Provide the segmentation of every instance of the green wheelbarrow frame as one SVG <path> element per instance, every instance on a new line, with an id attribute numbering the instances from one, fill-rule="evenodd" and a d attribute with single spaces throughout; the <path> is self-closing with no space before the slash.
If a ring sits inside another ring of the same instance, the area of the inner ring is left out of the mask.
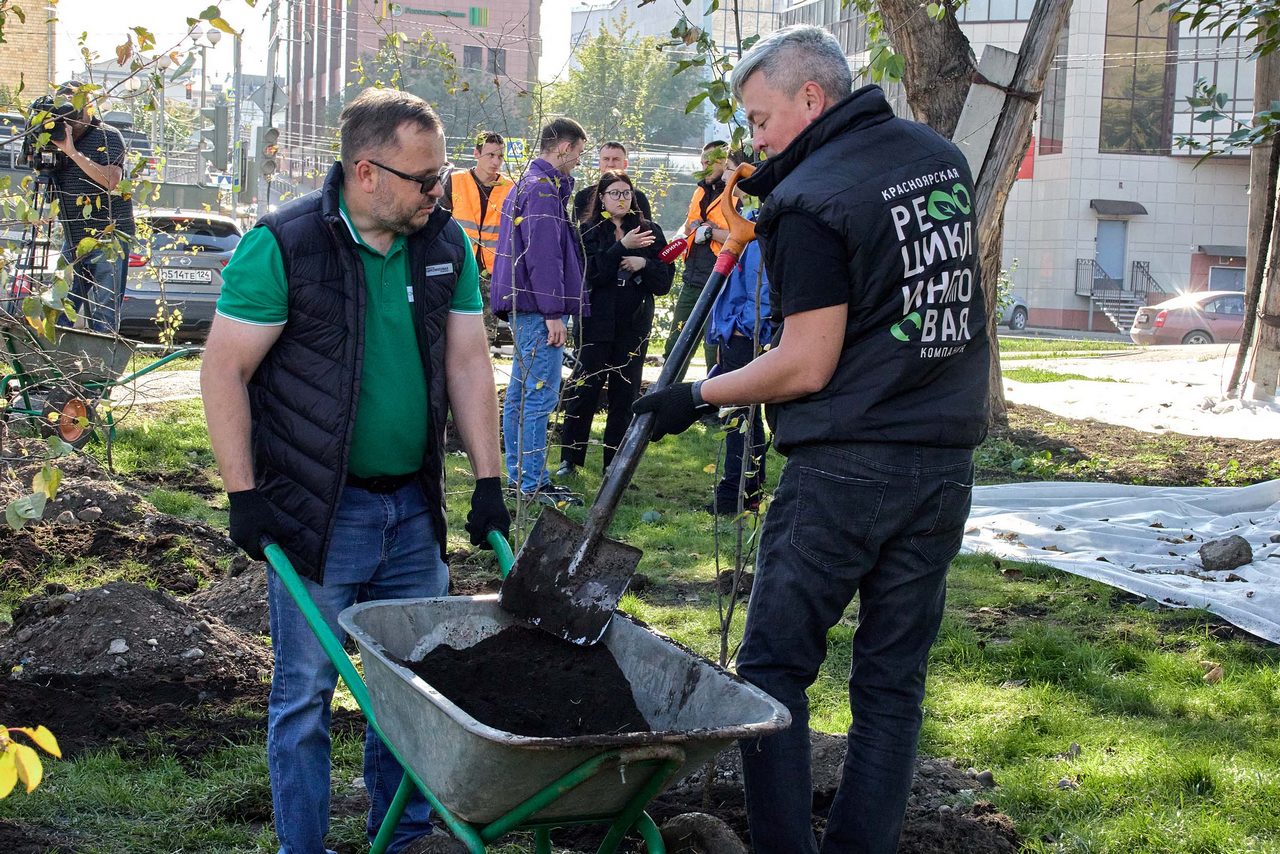
<path id="1" fill-rule="evenodd" d="M 200 352 L 201 348 L 188 347 L 177 350 L 138 370 L 123 376 L 118 374 L 137 353 L 128 340 L 116 336 L 73 329 L 59 329 L 57 341 L 48 343 L 27 330 L 23 330 L 32 340 L 23 339 L 0 317 L 0 331 L 9 373 L 0 375 L 0 397 L 7 403 L 8 394 L 17 394 L 22 405 L 3 407 L 2 417 L 20 415 L 41 419 L 45 412 L 32 406 L 32 394 L 41 391 L 48 393 L 60 391 L 79 398 L 82 390 L 88 405 L 105 398 L 113 387 L 127 384 L 175 360 Z M 44 354 L 53 365 L 53 372 L 46 376 L 36 376 L 22 361 Z M 65 359 L 77 354 L 82 359 L 76 374 L 69 375 L 58 367 L 57 360 L 50 354 L 61 354 Z M 114 440 L 116 427 L 112 410 L 108 409 L 101 425 L 108 450 Z"/>
<path id="2" fill-rule="evenodd" d="M 606 824 L 610 827 L 598 850 L 599 854 L 612 854 L 631 830 L 640 834 L 650 854 L 667 854 L 658 827 L 643 809 L 665 786 L 684 764 L 685 752 L 676 745 L 653 745 L 603 751 L 550 783 L 494 821 L 478 826 L 453 814 L 415 774 L 397 748 L 378 727 L 367 686 L 334 632 L 330 629 L 283 550 L 275 543 L 265 546 L 265 557 L 295 603 L 374 732 L 378 735 L 402 767 L 404 776 L 370 849 L 370 854 L 385 854 L 415 788 L 422 793 L 453 834 L 473 854 L 484 854 L 489 844 L 514 831 L 533 831 L 536 854 L 551 854 L 551 829 L 584 824 Z M 584 816 L 542 821 L 531 818 L 568 793 L 599 774 L 623 766 L 642 773 L 649 768 L 649 777 L 619 812 L 602 816 Z M 487 538 L 497 554 L 500 572 L 505 579 L 515 560 L 507 540 L 494 530 Z"/>

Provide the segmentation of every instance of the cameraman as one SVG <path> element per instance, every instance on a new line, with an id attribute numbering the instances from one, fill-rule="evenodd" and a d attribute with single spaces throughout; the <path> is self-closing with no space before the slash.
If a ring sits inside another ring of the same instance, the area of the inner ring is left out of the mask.
<path id="1" fill-rule="evenodd" d="M 135 232 L 132 198 L 114 193 L 123 178 L 127 149 L 121 133 L 95 116 L 93 102 L 86 102 L 81 110 L 69 110 L 51 132 L 50 142 L 61 154 L 51 176 L 64 233 L 63 257 L 75 267 L 70 297 L 77 312 L 86 316 L 89 330 L 113 334 L 119 327 L 119 311 L 127 271 L 128 249 Z M 56 101 L 72 100 L 85 84 L 72 80 L 59 88 Z M 98 245 L 77 259 L 79 243 L 86 237 L 97 239 Z M 65 111 L 55 107 L 54 116 Z"/>

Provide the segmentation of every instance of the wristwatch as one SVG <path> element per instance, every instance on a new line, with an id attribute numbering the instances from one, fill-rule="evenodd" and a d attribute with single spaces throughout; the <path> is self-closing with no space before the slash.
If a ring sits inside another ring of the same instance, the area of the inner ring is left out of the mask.
<path id="1" fill-rule="evenodd" d="M 707 403 L 703 398 L 701 392 L 701 387 L 705 380 L 696 380 L 691 387 L 691 394 L 695 408 L 699 411 L 712 411 L 715 407 L 711 404 Z"/>

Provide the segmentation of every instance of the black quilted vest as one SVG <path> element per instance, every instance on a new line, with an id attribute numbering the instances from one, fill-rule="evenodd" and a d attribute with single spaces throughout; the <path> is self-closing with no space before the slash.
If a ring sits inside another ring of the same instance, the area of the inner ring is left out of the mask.
<path id="1" fill-rule="evenodd" d="M 249 382 L 256 486 L 276 512 L 283 548 L 301 576 L 323 584 L 323 569 L 344 484 L 362 374 L 367 290 L 359 249 L 340 213 L 341 164 L 333 165 L 321 190 L 287 203 L 257 223 L 271 231 L 281 249 L 288 288 L 288 320 L 281 335 Z M 422 229 L 407 237 L 413 299 L 411 307 L 428 388 L 429 437 L 419 479 L 427 500 L 443 557 L 445 551 L 444 478 L 444 434 L 448 407 L 445 378 L 445 331 L 450 307 L 467 248 L 464 235 L 447 210 L 438 207 Z M 451 272 L 427 277 L 426 270 L 447 264 Z"/>
<path id="2" fill-rule="evenodd" d="M 978 274 L 973 183 L 966 160 L 957 147 L 925 125 L 895 117 L 878 86 L 866 86 L 831 108 L 741 184 L 744 191 L 764 199 L 756 230 L 771 285 L 774 313 L 780 311 L 788 285 L 779 267 L 785 253 L 804 252 L 804 247 L 786 246 L 773 239 L 775 223 L 785 214 L 804 215 L 820 223 L 847 250 L 847 269 L 831 270 L 825 283 L 848 297 L 848 318 L 842 351 L 832 380 L 819 392 L 767 408 L 777 448 L 784 453 L 797 445 L 851 442 L 899 443 L 933 447 L 975 448 L 987 434 L 989 357 L 985 302 Z"/>

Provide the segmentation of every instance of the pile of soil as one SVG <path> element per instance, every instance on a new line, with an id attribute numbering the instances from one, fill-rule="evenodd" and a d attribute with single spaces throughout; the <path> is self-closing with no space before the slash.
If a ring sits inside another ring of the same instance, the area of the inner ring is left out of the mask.
<path id="1" fill-rule="evenodd" d="M 163 697 L 162 702 L 198 701 L 213 696 L 233 696 L 253 690 L 269 676 L 272 660 L 264 645 L 246 637 L 212 617 L 159 591 L 130 582 L 113 582 L 103 586 L 49 596 L 30 597 L 18 606 L 10 632 L 0 642 L 0 672 L 10 672 L 13 679 L 75 689 L 78 684 L 97 694 L 99 684 L 141 684 L 143 697 Z M 121 698 L 134 702 L 140 695 L 120 689 Z"/>
<path id="2" fill-rule="evenodd" d="M 48 829 L 0 820 L 0 850 L 9 854 L 72 854 L 76 849 L 69 838 Z"/>
<path id="3" fill-rule="evenodd" d="M 268 636 L 270 632 L 267 567 L 265 562 L 251 561 L 243 555 L 238 555 L 232 559 L 228 575 L 217 579 L 190 597 L 189 603 L 239 631 L 254 635 Z"/>
<path id="4" fill-rule="evenodd" d="M 1020 841 L 1010 819 L 980 797 L 982 791 L 990 788 L 994 780 L 971 769 L 962 769 L 947 760 L 921 758 L 917 762 L 898 854 L 936 854 L 940 852 L 965 852 L 969 854 L 1012 854 L 1020 849 Z M 647 811 L 661 825 L 676 815 L 703 810 L 725 821 L 740 838 L 748 840 L 740 754 L 736 748 L 721 753 L 714 764 L 710 804 L 705 801 L 705 768 L 694 772 L 653 801 Z M 846 744 L 845 737 L 811 732 L 811 760 L 814 797 L 813 822 L 815 833 L 820 839 L 842 773 Z"/>
<path id="5" fill-rule="evenodd" d="M 475 719 L 499 730 L 523 736 L 556 738 L 649 731 L 650 727 L 635 705 L 630 684 L 605 645 L 579 646 L 537 629 L 513 625 L 464 650 L 439 645 L 419 661 L 405 665 Z"/>

